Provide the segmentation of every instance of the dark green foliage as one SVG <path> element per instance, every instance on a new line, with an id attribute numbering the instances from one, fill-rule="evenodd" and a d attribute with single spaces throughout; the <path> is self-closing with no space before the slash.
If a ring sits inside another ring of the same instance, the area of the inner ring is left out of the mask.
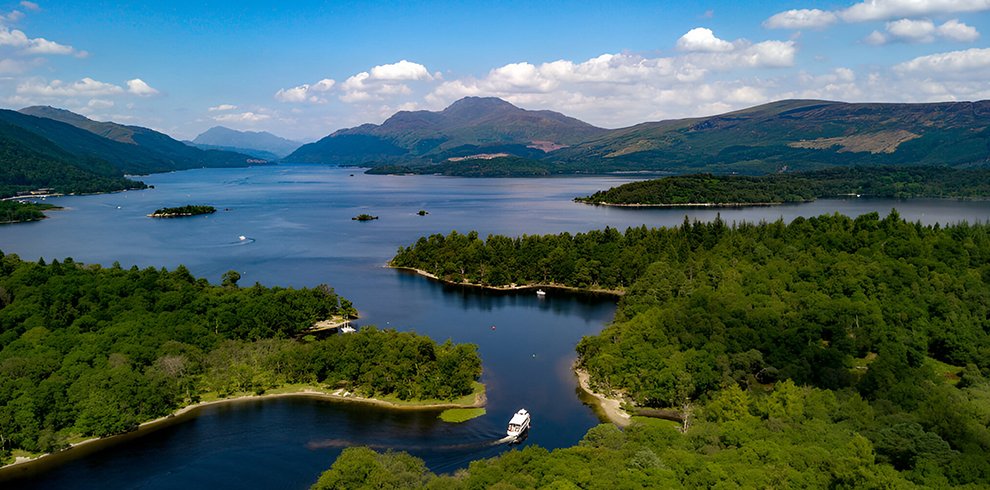
<path id="1" fill-rule="evenodd" d="M 104 161 L 94 158 L 73 156 L 42 137 L 22 128 L 6 124 L 0 122 L 0 197 L 6 197 L 41 188 L 52 188 L 55 193 L 92 193 L 144 188 L 145 184 L 124 178 L 121 172 L 112 167 Z"/>
<path id="2" fill-rule="evenodd" d="M 816 199 L 845 196 L 895 198 L 990 198 L 990 170 L 965 170 L 941 167 L 850 167 L 816 171 L 768 175 L 757 177 L 701 174 L 667 177 L 659 179 L 629 183 L 574 200 L 588 203 L 667 205 L 704 204 L 772 204 L 811 201 Z"/>
<path id="3" fill-rule="evenodd" d="M 0 201 L 0 224 L 36 221 L 46 218 L 43 211 L 59 208 L 56 206 L 42 203 L 22 202 L 10 200 Z"/>
<path id="4" fill-rule="evenodd" d="M 522 157 L 509 156 L 486 159 L 472 159 L 457 161 L 445 161 L 438 163 L 419 161 L 414 161 L 403 164 L 379 165 L 371 168 L 365 173 L 382 175 L 393 174 L 416 174 L 457 176 L 466 177 L 534 177 L 550 175 L 553 171 L 553 167 L 544 162 Z"/>
<path id="5" fill-rule="evenodd" d="M 348 301 L 340 299 L 328 286 L 299 290 L 255 286 L 238 289 L 234 276 L 225 273 L 226 287 L 210 285 L 205 279 L 196 279 L 182 265 L 175 270 L 84 266 L 71 261 L 23 262 L 16 255 L 0 255 L 0 453 L 16 448 L 39 452 L 61 448 L 74 435 L 108 435 L 132 429 L 141 422 L 167 414 L 209 392 L 224 396 L 236 393 L 259 393 L 289 383 L 320 383 L 372 396 L 389 395 L 404 399 L 451 399 L 472 392 L 472 383 L 480 374 L 480 362 L 474 345 L 438 344 L 417 334 L 367 328 L 353 335 L 337 335 L 309 343 L 290 340 L 318 320 L 357 313 Z"/>
<path id="6" fill-rule="evenodd" d="M 169 207 L 157 209 L 153 212 L 151 216 L 156 217 L 174 217 L 191 216 L 205 214 L 211 214 L 216 212 L 216 207 L 205 205 L 186 205 L 179 207 Z"/>
<path id="7" fill-rule="evenodd" d="M 446 279 L 494 285 L 540 283 L 625 289 L 615 321 L 598 336 L 584 338 L 578 345 L 579 365 L 591 373 L 592 383 L 604 392 L 621 392 L 641 407 L 700 407 L 724 425 L 747 413 L 767 419 L 769 430 L 822 431 L 796 415 L 808 411 L 808 392 L 794 384 L 815 386 L 822 397 L 839 397 L 841 404 L 818 408 L 813 417 L 838 417 L 876 449 L 880 461 L 892 464 L 911 480 L 924 485 L 990 483 L 990 412 L 984 406 L 990 399 L 990 388 L 982 375 L 990 368 L 990 224 L 929 226 L 904 221 L 894 212 L 882 219 L 876 212 L 855 218 L 835 215 L 756 224 L 690 223 L 672 229 L 629 228 L 624 234 L 612 229 L 572 235 L 477 238 L 477 233 L 422 238 L 410 248 L 400 248 L 392 265 L 425 270 Z M 931 367 L 931 358 L 965 368 L 960 386 L 952 386 Z M 720 425 L 717 431 L 739 431 L 745 427 Z M 772 396 L 760 398 L 761 391 L 776 385 Z M 681 484 L 710 487 L 716 480 Z M 747 409 L 747 397 L 763 400 Z M 833 484 L 815 485 L 860 486 L 869 482 Z M 778 420 L 796 421 L 782 429 Z M 719 439 L 739 437 L 730 432 Z"/>
<path id="8" fill-rule="evenodd" d="M 380 217 L 371 215 L 364 213 L 363 213 L 351 218 L 353 219 L 351 220 L 360 221 L 368 221 L 375 220 L 380 219 L 378 218 Z"/>

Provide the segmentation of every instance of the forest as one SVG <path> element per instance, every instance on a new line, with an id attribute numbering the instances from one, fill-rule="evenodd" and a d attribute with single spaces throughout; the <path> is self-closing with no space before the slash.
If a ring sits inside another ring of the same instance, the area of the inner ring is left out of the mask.
<path id="1" fill-rule="evenodd" d="M 216 207 L 205 205 L 184 205 L 186 206 L 160 208 L 155 210 L 150 216 L 160 218 L 192 216 L 204 214 L 211 214 L 216 212 Z"/>
<path id="2" fill-rule="evenodd" d="M 42 203 L 24 202 L 12 200 L 0 200 L 0 224 L 18 223 L 23 222 L 37 221 L 45 218 L 47 216 L 42 212 L 47 210 L 58 209 L 58 207 L 50 204 Z"/>
<path id="3" fill-rule="evenodd" d="M 888 198 L 990 198 L 990 169 L 956 169 L 948 167 L 919 166 L 897 167 L 872 167 L 854 166 L 802 172 L 769 174 L 760 176 L 696 174 L 667 177 L 625 184 L 585 197 L 578 197 L 575 201 L 592 204 L 645 205 L 734 204 L 773 204 L 812 201 L 819 198 L 830 198 L 846 196 Z"/>
<path id="4" fill-rule="evenodd" d="M 304 333 L 318 320 L 355 315 L 354 306 L 325 285 L 303 289 L 239 285 L 237 272 L 225 272 L 220 285 L 212 285 L 180 266 L 174 270 L 78 264 L 69 258 L 49 263 L 24 261 L 14 254 L 0 255 L 0 463 L 9 463 L 13 456 L 54 451 L 88 436 L 105 436 L 133 430 L 139 423 L 169 414 L 180 407 L 202 400 L 245 394 L 258 394 L 288 384 L 342 388 L 364 396 L 388 396 L 402 400 L 453 399 L 472 392 L 482 367 L 474 344 L 438 344 L 423 335 L 366 327 L 351 335 L 334 335 L 318 340 Z"/>
<path id="5" fill-rule="evenodd" d="M 672 486 L 753 485 L 759 487 L 808 480 L 813 487 L 882 487 L 910 482 L 925 486 L 972 485 L 983 488 L 990 483 L 990 386 L 985 377 L 990 369 L 990 224 L 925 225 L 905 221 L 894 211 L 883 219 L 876 212 L 852 218 L 836 214 L 767 223 L 688 222 L 671 229 L 628 228 L 624 233 L 611 229 L 580 234 L 478 238 L 476 233 L 431 236 L 399 251 L 392 264 L 429 271 L 449 280 L 496 285 L 536 283 L 623 289 L 615 321 L 598 335 L 586 337 L 577 345 L 580 366 L 588 371 L 597 390 L 623 397 L 632 410 L 644 407 L 674 408 L 687 417 L 689 429 L 679 438 L 648 427 L 610 436 L 609 451 L 586 451 L 580 446 L 548 453 L 534 448 L 473 464 L 461 483 L 470 482 L 476 470 L 485 474 L 499 471 L 523 488 L 552 484 L 557 476 L 574 484 L 606 486 L 623 471 L 669 478 Z M 583 457 L 587 465 L 620 465 L 599 474 L 581 474 L 573 461 Z M 651 461 L 656 473 L 634 466 L 624 449 Z M 511 477 L 514 463 L 532 469 Z M 598 428 L 588 433 L 592 436 L 612 429 Z M 841 458 L 855 453 L 857 462 Z"/>

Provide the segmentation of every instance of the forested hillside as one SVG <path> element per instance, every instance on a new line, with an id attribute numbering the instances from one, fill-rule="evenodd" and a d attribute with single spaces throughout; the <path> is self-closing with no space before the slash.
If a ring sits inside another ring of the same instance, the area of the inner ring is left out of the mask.
<path id="1" fill-rule="evenodd" d="M 863 167 L 857 166 L 824 170 L 755 176 L 698 174 L 667 177 L 659 179 L 629 183 L 574 200 L 591 204 L 640 205 L 738 204 L 772 204 L 810 201 L 820 198 L 829 198 L 846 196 L 892 198 L 990 198 L 990 169 L 955 169 L 947 167 Z"/>
<path id="2" fill-rule="evenodd" d="M 894 212 L 882 219 L 875 213 L 853 218 L 837 215 L 762 224 L 688 223 L 673 229 L 632 228 L 623 233 L 610 229 L 574 235 L 508 237 L 453 234 L 426 238 L 399 253 L 392 263 L 437 273 L 442 277 L 494 285 L 535 282 L 625 289 L 614 323 L 598 335 L 584 338 L 578 346 L 579 365 L 588 371 L 596 388 L 622 396 L 637 407 L 670 407 L 709 422 L 692 427 L 683 440 L 647 442 L 662 467 L 674 472 L 679 484 L 692 487 L 699 472 L 722 475 L 714 481 L 736 482 L 734 461 L 787 466 L 814 464 L 801 450 L 784 448 L 819 431 L 823 451 L 842 446 L 866 462 L 892 465 L 906 479 L 925 485 L 990 485 L 990 389 L 983 375 L 990 369 L 990 224 L 929 226 L 905 222 Z M 818 467 L 807 474 L 829 473 L 822 486 L 881 486 L 883 468 L 871 468 L 869 480 L 850 484 L 842 474 Z M 755 486 L 774 485 L 765 466 Z M 628 435 L 613 440 L 613 450 L 626 446 Z M 553 462 L 580 449 L 556 451 Z M 832 440 L 830 429 L 837 426 L 845 436 Z M 699 470 L 699 456 L 716 467 Z M 604 474 L 590 480 L 607 484 L 609 476 Z M 553 464 L 538 454 L 535 465 Z M 697 454 L 689 457 L 674 449 L 680 447 Z M 589 461 L 608 457 L 596 452 Z"/>
<path id="3" fill-rule="evenodd" d="M 367 327 L 355 334 L 330 336 L 322 340 L 290 340 L 319 320 L 355 314 L 353 306 L 327 286 L 305 289 L 266 288 L 260 285 L 238 288 L 236 272 L 225 273 L 220 287 L 194 277 L 182 266 L 175 270 L 85 266 L 68 259 L 61 262 L 24 262 L 15 255 L 0 255 L 0 462 L 9 463 L 13 451 L 49 452 L 85 436 L 104 436 L 131 430 L 141 422 L 168 414 L 177 408 L 207 398 L 211 399 L 241 393 L 258 393 L 290 383 L 344 388 L 367 396 L 388 395 L 403 399 L 451 399 L 471 393 L 481 368 L 475 345 L 436 344 L 425 336 Z"/>

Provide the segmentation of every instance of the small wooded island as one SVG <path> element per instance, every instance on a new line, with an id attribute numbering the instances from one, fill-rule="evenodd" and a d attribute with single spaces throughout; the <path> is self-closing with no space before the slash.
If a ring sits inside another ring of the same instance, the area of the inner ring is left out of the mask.
<path id="1" fill-rule="evenodd" d="M 675 176 L 626 184 L 585 197 L 575 198 L 577 202 L 602 205 L 675 207 L 682 206 L 735 206 L 768 205 L 812 201 L 816 199 L 848 196 L 883 198 L 949 198 L 964 199 L 985 198 L 990 196 L 990 170 L 982 169 L 967 170 L 933 166 L 879 167 L 859 166 L 805 172 L 785 173 L 757 176 L 698 174 Z"/>
<path id="2" fill-rule="evenodd" d="M 47 218 L 43 211 L 62 208 L 50 204 L 19 201 L 0 201 L 0 224 L 9 224 L 36 221 Z"/>
<path id="3" fill-rule="evenodd" d="M 185 206 L 177 207 L 161 208 L 148 215 L 149 217 L 158 218 L 167 218 L 186 217 L 205 214 L 211 214 L 216 212 L 216 207 L 205 205 L 187 205 Z"/>
<path id="4" fill-rule="evenodd" d="M 368 221 L 380 219 L 378 218 L 380 217 L 362 213 L 352 218 L 352 220 L 361 221 Z"/>

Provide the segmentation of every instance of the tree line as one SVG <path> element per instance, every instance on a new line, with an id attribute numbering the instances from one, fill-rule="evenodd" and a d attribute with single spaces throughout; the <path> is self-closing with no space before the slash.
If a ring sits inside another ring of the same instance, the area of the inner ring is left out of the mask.
<path id="1" fill-rule="evenodd" d="M 574 200 L 586 203 L 666 205 L 704 204 L 773 204 L 812 201 L 816 199 L 846 196 L 889 198 L 984 198 L 990 195 L 990 170 L 926 166 L 880 167 L 853 166 L 793 173 L 781 173 L 758 176 L 701 174 L 674 176 L 625 184 Z"/>
<path id="2" fill-rule="evenodd" d="M 482 369 L 475 345 L 437 344 L 425 336 L 368 327 L 353 335 L 336 335 L 320 340 L 293 340 L 317 321 L 334 316 L 350 316 L 357 313 L 352 304 L 324 284 L 314 288 L 238 287 L 236 273 L 225 273 L 222 286 L 192 276 L 184 266 L 173 269 L 104 267 L 76 263 L 71 259 L 49 263 L 22 261 L 17 255 L 0 253 L 0 461 L 9 462 L 12 450 L 47 452 L 59 449 L 75 438 L 116 434 L 201 399 L 244 393 L 258 393 L 290 383 L 316 384 L 369 396 L 389 395 L 400 399 L 452 399 L 470 393 Z"/>
<path id="3" fill-rule="evenodd" d="M 433 235 L 399 251 L 394 264 L 435 272 L 443 278 L 492 283 L 550 282 L 579 287 L 605 286 L 625 289 L 614 322 L 598 335 L 586 337 L 578 344 L 579 365 L 589 372 L 595 388 L 623 396 L 636 407 L 670 407 L 688 413 L 709 413 L 732 400 L 748 407 L 732 409 L 751 427 L 759 416 L 772 426 L 775 419 L 757 406 L 787 382 L 799 387 L 790 403 L 808 405 L 810 397 L 830 397 L 829 408 L 843 413 L 800 421 L 793 431 L 837 423 L 865 438 L 863 449 L 913 482 L 925 485 L 990 484 L 990 410 L 990 387 L 983 378 L 990 368 L 990 226 L 985 224 L 925 225 L 903 221 L 895 211 L 882 219 L 876 212 L 853 218 L 837 214 L 768 223 L 685 222 L 680 228 L 656 229 L 636 228 L 514 238 L 491 236 L 483 242 L 474 234 Z M 715 431 L 731 430 L 722 423 Z"/>

